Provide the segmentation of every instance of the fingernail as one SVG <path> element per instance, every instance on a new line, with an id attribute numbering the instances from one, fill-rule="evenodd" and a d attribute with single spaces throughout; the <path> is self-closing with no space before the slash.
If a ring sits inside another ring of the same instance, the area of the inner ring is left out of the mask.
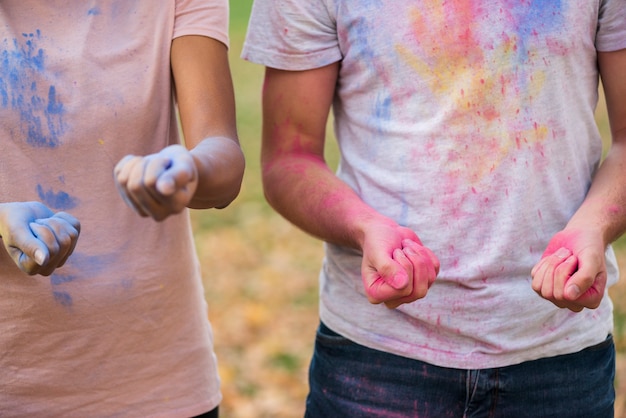
<path id="1" fill-rule="evenodd" d="M 553 254 L 556 256 L 563 259 L 568 257 L 572 254 L 570 250 L 562 247 L 557 251 Z"/>
<path id="2" fill-rule="evenodd" d="M 34 254 L 34 256 L 36 263 L 40 266 L 42 266 L 45 260 L 45 256 L 43 252 L 41 250 L 37 249 Z"/>
<path id="3" fill-rule="evenodd" d="M 579 287 L 577 285 L 573 284 L 569 286 L 568 286 L 566 290 L 567 294 L 567 298 L 571 300 L 575 300 L 579 297 L 581 292 Z"/>

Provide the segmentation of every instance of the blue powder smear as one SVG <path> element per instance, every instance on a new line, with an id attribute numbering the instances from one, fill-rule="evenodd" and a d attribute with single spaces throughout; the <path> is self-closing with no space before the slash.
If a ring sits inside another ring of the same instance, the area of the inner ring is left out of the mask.
<path id="1" fill-rule="evenodd" d="M 73 305 L 73 300 L 70 294 L 65 292 L 53 292 L 54 299 L 59 303 L 64 306 L 68 307 Z"/>
<path id="2" fill-rule="evenodd" d="M 22 34 L 22 39 L 4 40 L 0 50 L 0 106 L 18 112 L 20 119 L 20 128 L 23 139 L 32 146 L 41 147 L 56 148 L 60 143 L 60 138 L 64 131 L 64 124 L 63 117 L 65 113 L 65 109 L 55 86 L 46 82 L 45 51 L 37 46 L 41 36 L 40 31 Z"/>
<path id="3" fill-rule="evenodd" d="M 46 190 L 45 192 L 41 185 L 37 185 L 37 192 L 39 197 L 41 201 L 49 207 L 53 209 L 60 210 L 68 210 L 73 208 L 77 206 L 77 200 L 69 195 L 68 193 L 61 191 L 56 193 L 51 190 Z"/>

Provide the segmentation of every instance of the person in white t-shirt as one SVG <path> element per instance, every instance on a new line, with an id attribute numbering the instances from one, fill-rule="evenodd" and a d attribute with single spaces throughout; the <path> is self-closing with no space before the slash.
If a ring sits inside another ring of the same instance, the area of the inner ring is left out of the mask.
<path id="1" fill-rule="evenodd" d="M 0 5 L 0 234 L 3 246 L 0 252 L 0 417 L 168 417 L 217 416 L 221 393 L 202 280 L 193 240 L 188 209 L 226 208 L 239 193 L 245 162 L 237 137 L 233 89 L 228 60 L 228 1 L 177 0 L 161 3 L 143 0 L 86 2 L 64 1 L 5 0 Z"/>
<path id="2" fill-rule="evenodd" d="M 618 279 L 617 263 L 610 244 L 626 230 L 626 5 L 623 0 L 530 1 L 433 1 L 255 0 L 242 58 L 265 66 L 262 164 L 264 189 L 269 203 L 289 221 L 325 242 L 325 257 L 320 276 L 320 323 L 309 375 L 306 417 L 398 417 L 525 416 L 610 417 L 613 412 L 614 347 L 612 341 L 612 304 L 606 289 Z M 601 76 L 611 123 L 612 144 L 602 165 L 602 142 L 594 116 Z M 332 108 L 340 156 L 338 171 L 333 173 L 324 160 L 327 118 Z"/>

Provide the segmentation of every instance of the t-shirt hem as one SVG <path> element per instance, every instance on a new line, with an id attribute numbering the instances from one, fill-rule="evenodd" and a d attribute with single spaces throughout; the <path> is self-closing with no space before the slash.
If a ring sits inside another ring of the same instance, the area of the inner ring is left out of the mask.
<path id="1" fill-rule="evenodd" d="M 605 39 L 600 42 L 598 42 L 596 47 L 597 51 L 604 52 L 614 52 L 626 49 L 626 33 L 619 36 L 614 36 L 611 38 Z"/>
<path id="2" fill-rule="evenodd" d="M 184 30 L 180 30 L 176 31 L 172 38 L 175 39 L 184 36 L 191 36 L 195 35 L 208 37 L 216 40 L 224 44 L 228 48 L 230 47 L 228 35 L 222 32 L 203 29 L 193 28 L 185 28 Z"/>
<path id="3" fill-rule="evenodd" d="M 596 329 L 594 333 L 574 343 L 570 341 L 567 345 L 547 344 L 537 344 L 535 348 L 500 354 L 488 354 L 476 355 L 469 361 L 467 355 L 455 353 L 447 349 L 435 350 L 431 347 L 421 346 L 400 342 L 399 347 L 386 346 L 372 342 L 364 335 L 366 331 L 362 334 L 352 331 L 358 327 L 342 318 L 334 315 L 320 303 L 320 318 L 329 328 L 356 343 L 368 348 L 428 363 L 434 366 L 465 370 L 473 370 L 506 367 L 530 361 L 575 353 L 602 342 L 612 333 L 612 322 L 602 329 Z"/>
<path id="4" fill-rule="evenodd" d="M 279 52 L 255 47 L 245 42 L 241 55 L 241 59 L 254 63 L 281 70 L 296 71 L 302 71 L 320 68 L 341 60 L 341 56 L 335 48 L 331 48 L 313 53 L 296 55 L 294 54 L 282 54 Z"/>
<path id="5" fill-rule="evenodd" d="M 219 406 L 223 398 L 221 392 L 207 400 L 189 407 L 182 409 L 160 413 L 158 414 L 146 416 L 146 418 L 188 418 L 204 414 L 214 409 Z"/>

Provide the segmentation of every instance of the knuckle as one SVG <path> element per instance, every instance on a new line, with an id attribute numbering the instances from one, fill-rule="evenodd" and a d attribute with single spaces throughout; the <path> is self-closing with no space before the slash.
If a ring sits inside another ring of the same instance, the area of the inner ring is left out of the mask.
<path id="1" fill-rule="evenodd" d="M 383 301 L 376 298 L 368 297 L 368 300 L 370 304 L 377 305 L 381 304 Z"/>
<path id="2" fill-rule="evenodd" d="M 57 240 L 55 240 L 47 244 L 51 258 L 53 258 L 60 252 L 61 248 L 61 243 Z"/>
<path id="3" fill-rule="evenodd" d="M 136 194 L 140 193 L 143 189 L 144 185 L 142 181 L 132 180 L 134 181 L 128 181 L 126 184 L 126 189 L 132 194 Z"/>
<path id="4" fill-rule="evenodd" d="M 51 275 L 54 271 L 54 269 L 48 269 L 50 270 L 46 270 L 38 272 L 37 274 L 47 277 Z"/>
<path id="5" fill-rule="evenodd" d="M 73 238 L 71 234 L 70 236 L 70 233 L 65 232 L 61 234 L 60 233 L 57 240 L 60 248 L 62 248 L 69 247 L 73 242 Z"/>
<path id="6" fill-rule="evenodd" d="M 68 235 L 71 241 L 73 241 L 77 240 L 80 234 L 80 227 L 76 228 L 70 228 L 67 232 Z"/>
<path id="7" fill-rule="evenodd" d="M 152 217 L 155 221 L 160 222 L 166 219 L 167 217 L 167 215 L 166 214 L 158 213 L 156 214 L 152 214 Z"/>
<path id="8" fill-rule="evenodd" d="M 369 303 L 374 304 L 379 304 L 383 302 L 384 301 L 377 296 L 371 289 L 367 289 L 366 291 L 366 295 L 369 302 Z"/>
<path id="9" fill-rule="evenodd" d="M 39 267 L 35 263 L 30 260 L 25 261 L 15 260 L 16 263 L 19 269 L 25 273 L 30 276 L 33 276 L 39 273 Z"/>
<path id="10" fill-rule="evenodd" d="M 414 300 L 422 299 L 422 298 L 426 297 L 428 289 L 426 288 L 421 288 L 421 287 L 415 290 L 413 295 L 415 299 Z"/>

